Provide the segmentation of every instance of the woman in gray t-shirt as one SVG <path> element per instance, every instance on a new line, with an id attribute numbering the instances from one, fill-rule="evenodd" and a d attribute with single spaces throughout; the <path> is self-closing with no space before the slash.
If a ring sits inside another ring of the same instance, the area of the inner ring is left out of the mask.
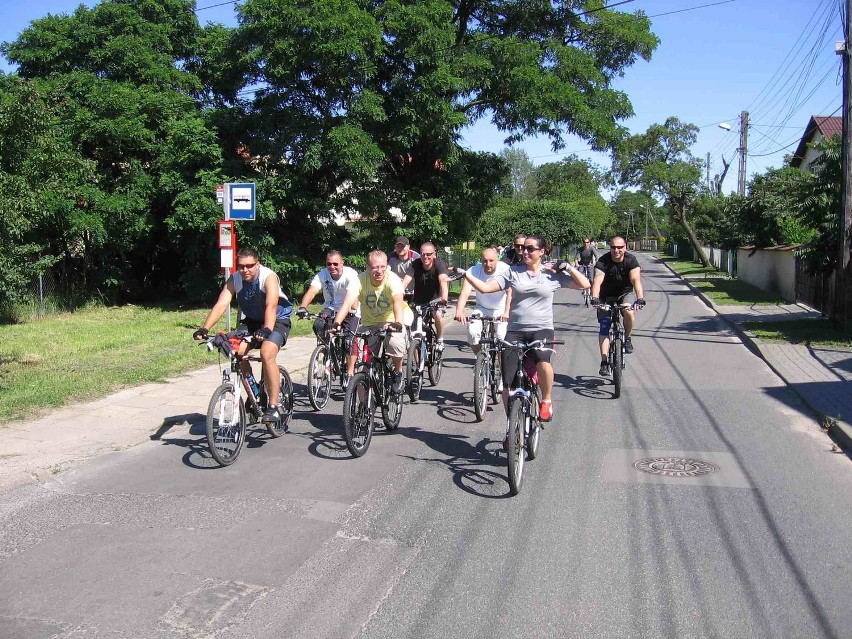
<path id="1" fill-rule="evenodd" d="M 554 336 L 553 301 L 555 289 L 565 287 L 582 290 L 590 286 L 588 278 L 568 263 L 560 264 L 560 270 L 553 271 L 544 267 L 543 258 L 551 251 L 551 243 L 539 236 L 527 236 L 523 250 L 523 265 L 512 266 L 509 272 L 494 276 L 490 281 L 482 281 L 472 275 L 469 270 L 464 276 L 479 293 L 490 293 L 511 288 L 512 296 L 506 341 L 529 340 L 552 340 Z M 549 421 L 552 417 L 552 401 L 553 371 L 550 361 L 550 351 L 538 351 L 532 354 L 537 364 L 539 383 L 543 398 L 540 407 L 540 416 L 543 421 Z M 517 359 L 507 357 L 503 364 L 503 377 L 504 385 L 503 396 L 504 408 L 508 407 L 508 391 L 517 371 Z"/>

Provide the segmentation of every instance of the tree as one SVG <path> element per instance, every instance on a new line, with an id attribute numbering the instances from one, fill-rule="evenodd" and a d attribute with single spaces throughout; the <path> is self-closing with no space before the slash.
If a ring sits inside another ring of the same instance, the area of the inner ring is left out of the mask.
<path id="1" fill-rule="evenodd" d="M 651 228 L 655 234 L 660 235 L 660 231 L 657 222 L 657 207 L 654 198 L 646 192 L 640 191 L 632 191 L 625 189 L 619 189 L 609 204 L 616 224 L 623 222 L 626 217 L 631 215 L 642 220 L 647 214 L 651 219 Z M 611 236 L 621 233 L 621 228 L 611 228 L 607 234 Z"/>
<path id="2" fill-rule="evenodd" d="M 682 122 L 674 117 L 669 117 L 664 124 L 653 124 L 645 133 L 632 136 L 613 151 L 613 172 L 621 184 L 639 187 L 660 197 L 669 208 L 672 219 L 683 228 L 702 264 L 709 267 L 709 260 L 689 221 L 697 197 L 701 189 L 701 174 L 702 162 L 688 150 L 696 141 L 698 127 Z"/>
<path id="3" fill-rule="evenodd" d="M 807 182 L 803 190 L 799 217 L 807 227 L 814 229 L 815 235 L 803 250 L 803 257 L 810 271 L 827 274 L 835 270 L 839 260 L 839 218 L 838 213 L 841 209 L 841 186 L 842 180 L 841 143 L 838 135 L 831 139 L 823 141 L 816 147 L 824 153 L 814 162 L 815 172 L 812 179 Z"/>
<path id="4" fill-rule="evenodd" d="M 507 146 L 500 154 L 500 158 L 507 163 L 509 170 L 509 187 L 502 193 L 507 197 L 523 200 L 533 199 L 535 190 L 532 178 L 535 168 L 526 151 Z"/>

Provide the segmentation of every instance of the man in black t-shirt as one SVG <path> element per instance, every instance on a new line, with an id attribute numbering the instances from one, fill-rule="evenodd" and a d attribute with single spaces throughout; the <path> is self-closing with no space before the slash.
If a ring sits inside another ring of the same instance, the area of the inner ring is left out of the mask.
<path id="1" fill-rule="evenodd" d="M 408 268 L 403 281 L 403 287 L 407 290 L 411 284 L 414 290 L 413 299 L 415 304 L 424 304 L 436 299 L 440 299 L 446 304 L 448 299 L 449 283 L 447 267 L 444 262 L 436 257 L 436 246 L 429 241 L 421 245 L 420 258 L 414 260 Z M 436 309 L 434 313 L 438 349 L 443 349 L 443 329 L 440 312 Z"/>
<path id="2" fill-rule="evenodd" d="M 615 236 L 610 240 L 610 253 L 601 256 L 595 265 L 594 277 L 591 288 L 591 304 L 596 306 L 603 302 L 621 302 L 628 293 L 634 290 L 636 297 L 633 307 L 639 310 L 645 306 L 644 291 L 641 279 L 641 270 L 637 258 L 626 251 L 626 242 L 623 237 Z M 599 323 L 599 340 L 601 359 L 600 376 L 610 375 L 610 369 L 607 359 L 609 347 L 609 328 L 610 320 L 609 313 L 598 310 L 597 315 Z M 634 309 L 624 309 L 625 353 L 633 353 L 631 335 L 634 323 Z"/>

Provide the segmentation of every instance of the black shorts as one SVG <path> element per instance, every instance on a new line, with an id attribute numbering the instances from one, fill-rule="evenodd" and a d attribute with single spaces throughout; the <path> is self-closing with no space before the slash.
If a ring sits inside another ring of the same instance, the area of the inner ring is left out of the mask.
<path id="1" fill-rule="evenodd" d="M 354 334 L 360 326 L 360 318 L 353 313 L 349 313 L 341 325 L 344 330 L 343 334 L 347 353 L 354 354 L 353 348 L 354 342 Z M 313 325 L 313 331 L 320 339 L 324 339 L 324 334 L 331 326 L 334 320 L 336 313 L 333 309 L 325 308 L 319 315 L 321 316 L 316 319 Z"/>
<path id="2" fill-rule="evenodd" d="M 289 318 L 284 319 L 276 319 L 273 331 L 265 341 L 270 341 L 276 344 L 280 348 L 286 344 L 291 326 Z M 264 326 L 263 321 L 257 321 L 245 318 L 243 322 L 238 326 L 238 330 L 247 330 L 251 335 Z"/>
<path id="3" fill-rule="evenodd" d="M 539 329 L 532 331 L 511 331 L 507 332 L 505 340 L 510 342 L 544 340 L 553 341 L 555 333 L 554 329 Z M 502 363 L 503 381 L 506 388 L 510 388 L 518 371 L 518 359 L 515 351 L 511 350 L 503 352 L 502 359 Z M 546 349 L 541 351 L 529 351 L 527 357 L 534 362 L 550 362 L 552 352 Z"/>

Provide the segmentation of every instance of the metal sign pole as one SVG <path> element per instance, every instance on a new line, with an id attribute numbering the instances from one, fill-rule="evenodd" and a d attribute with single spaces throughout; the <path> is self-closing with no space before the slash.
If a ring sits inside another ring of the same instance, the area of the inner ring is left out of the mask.
<path id="1" fill-rule="evenodd" d="M 231 196 L 230 190 L 231 184 L 227 182 L 224 186 L 224 198 L 223 202 L 224 218 L 226 221 L 230 220 Z M 226 314 L 226 331 L 231 332 L 231 305 L 229 304 Z M 229 267 L 225 267 L 224 277 L 226 284 L 231 274 L 231 270 Z"/>

